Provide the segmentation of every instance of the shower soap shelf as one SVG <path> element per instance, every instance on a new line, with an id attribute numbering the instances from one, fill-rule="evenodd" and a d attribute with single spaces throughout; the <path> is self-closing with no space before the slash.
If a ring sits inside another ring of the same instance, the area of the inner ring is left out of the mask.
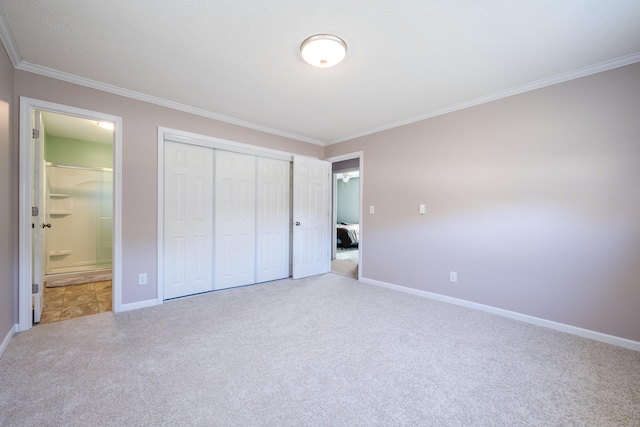
<path id="1" fill-rule="evenodd" d="M 70 250 L 62 250 L 58 251 L 52 251 L 47 254 L 51 257 L 58 256 L 62 256 L 69 255 L 73 252 Z"/>

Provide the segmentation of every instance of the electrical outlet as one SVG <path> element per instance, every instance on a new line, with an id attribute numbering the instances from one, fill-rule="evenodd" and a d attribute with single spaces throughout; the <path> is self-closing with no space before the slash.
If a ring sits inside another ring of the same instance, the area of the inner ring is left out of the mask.
<path id="1" fill-rule="evenodd" d="M 449 279 L 451 283 L 457 283 L 457 272 L 450 271 L 450 277 Z"/>
<path id="2" fill-rule="evenodd" d="M 426 214 L 426 205 L 424 204 L 420 204 L 419 207 L 419 214 L 423 214 L 422 215 Z"/>
<path id="3" fill-rule="evenodd" d="M 145 273 L 141 273 L 140 275 L 139 273 L 139 277 L 138 284 L 141 285 L 146 285 L 147 283 L 147 274 Z"/>

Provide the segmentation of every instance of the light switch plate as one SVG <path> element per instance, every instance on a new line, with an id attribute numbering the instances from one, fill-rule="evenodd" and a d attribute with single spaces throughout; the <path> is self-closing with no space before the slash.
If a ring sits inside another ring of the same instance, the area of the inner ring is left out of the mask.
<path id="1" fill-rule="evenodd" d="M 375 212 L 375 206 L 371 205 L 370 207 L 369 205 L 369 212 L 370 214 L 374 214 Z"/>

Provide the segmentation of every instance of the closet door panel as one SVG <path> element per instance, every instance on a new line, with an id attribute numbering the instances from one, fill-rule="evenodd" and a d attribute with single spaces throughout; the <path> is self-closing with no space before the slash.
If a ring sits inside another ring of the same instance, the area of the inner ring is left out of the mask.
<path id="1" fill-rule="evenodd" d="M 209 291 L 213 289 L 212 259 L 213 237 L 213 149 L 186 144 L 165 141 L 164 194 L 164 299 L 168 299 L 188 295 Z"/>
<path id="2" fill-rule="evenodd" d="M 257 283 L 289 277 L 290 273 L 290 187 L 290 162 L 257 157 L 257 210 L 256 233 L 257 237 L 256 248 L 256 279 Z"/>
<path id="3" fill-rule="evenodd" d="M 215 212 L 215 289 L 222 289 L 255 283 L 255 264 L 256 176 L 256 157 L 248 155 L 218 150 L 215 157 L 215 191 L 216 195 Z"/>

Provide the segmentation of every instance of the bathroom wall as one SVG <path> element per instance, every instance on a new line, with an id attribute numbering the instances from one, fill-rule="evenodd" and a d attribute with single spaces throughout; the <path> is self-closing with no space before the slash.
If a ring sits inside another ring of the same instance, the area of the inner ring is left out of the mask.
<path id="1" fill-rule="evenodd" d="M 113 150 L 112 145 L 58 137 L 46 134 L 45 147 L 45 160 L 57 164 L 87 167 L 92 167 L 113 168 Z"/>
<path id="2" fill-rule="evenodd" d="M 73 197 L 63 198 L 48 198 L 47 212 L 72 212 L 68 215 L 50 215 L 48 220 L 53 226 L 45 232 L 46 262 L 46 272 L 49 274 L 111 267 L 112 235 L 113 173 L 48 166 L 45 168 L 47 188 L 49 192 L 67 194 Z M 46 161 L 54 164 L 90 168 L 113 168 L 113 145 L 53 136 L 46 133 L 44 156 Z"/>

